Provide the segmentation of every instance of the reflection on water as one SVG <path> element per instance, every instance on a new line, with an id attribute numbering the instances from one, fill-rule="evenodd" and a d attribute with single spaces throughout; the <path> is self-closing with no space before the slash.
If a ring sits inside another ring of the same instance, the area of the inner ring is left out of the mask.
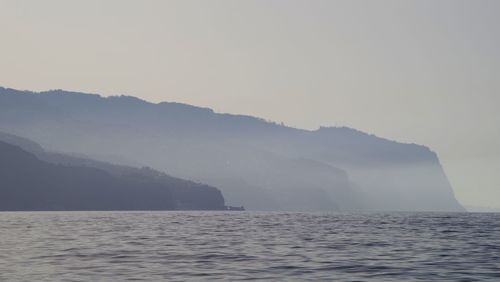
<path id="1" fill-rule="evenodd" d="M 65 280 L 108 281 L 137 280 L 196 280 L 225 279 L 232 280 L 259 279 L 318 280 L 409 281 L 464 280 L 500 280 L 500 214 L 390 213 L 365 214 L 361 213 L 264 213 L 242 212 L 41 212 L 37 213 L 0 213 L 0 281 L 44 281 Z"/>

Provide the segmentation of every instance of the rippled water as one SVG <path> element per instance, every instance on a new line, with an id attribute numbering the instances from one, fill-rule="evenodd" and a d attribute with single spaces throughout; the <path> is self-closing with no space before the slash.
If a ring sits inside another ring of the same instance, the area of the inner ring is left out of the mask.
<path id="1" fill-rule="evenodd" d="M 0 213 L 0 281 L 67 281 L 182 280 L 226 280 L 265 279 L 273 280 L 410 281 L 468 281 L 483 280 L 500 281 L 500 214 L 391 213 L 387 214 L 339 213 L 268 213 L 234 212 L 42 212 L 38 213 Z"/>

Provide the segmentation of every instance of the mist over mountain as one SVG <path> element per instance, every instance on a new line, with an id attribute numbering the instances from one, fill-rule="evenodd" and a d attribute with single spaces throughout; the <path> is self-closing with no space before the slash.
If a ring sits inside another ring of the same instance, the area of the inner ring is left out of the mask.
<path id="1" fill-rule="evenodd" d="M 224 200 L 219 190 L 213 187 L 171 177 L 157 171 L 147 168 L 138 169 L 132 167 L 120 166 L 62 154 L 46 152 L 41 146 L 29 140 L 0 132 L 0 210 L 7 210 L 11 211 L 20 210 L 182 210 L 186 209 L 207 210 L 225 210 Z"/>
<path id="2" fill-rule="evenodd" d="M 158 169 L 175 176 L 219 187 L 229 205 L 243 205 L 248 209 L 271 210 L 333 210 L 342 209 L 420 211 L 464 211 L 453 195 L 453 191 L 435 153 L 424 146 L 394 142 L 347 128 L 323 128 L 313 131 L 297 129 L 265 121 L 255 117 L 215 113 L 211 110 L 177 103 L 149 103 L 134 97 L 124 96 L 104 98 L 98 95 L 70 92 L 59 90 L 38 93 L 0 88 L 0 130 L 32 139 L 49 150 L 69 152 L 86 155 L 105 161 L 125 163 L 119 160 L 128 160 Z"/>

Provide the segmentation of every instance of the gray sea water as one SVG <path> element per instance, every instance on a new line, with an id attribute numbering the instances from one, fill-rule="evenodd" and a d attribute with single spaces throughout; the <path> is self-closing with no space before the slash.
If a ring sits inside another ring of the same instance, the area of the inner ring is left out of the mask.
<path id="1" fill-rule="evenodd" d="M 239 212 L 19 212 L 15 213 L 0 213 L 0 281 L 124 281 L 128 280 L 169 281 L 243 280 L 260 279 L 266 280 L 389 281 L 500 281 L 500 214 L 434 213 L 273 213 Z"/>

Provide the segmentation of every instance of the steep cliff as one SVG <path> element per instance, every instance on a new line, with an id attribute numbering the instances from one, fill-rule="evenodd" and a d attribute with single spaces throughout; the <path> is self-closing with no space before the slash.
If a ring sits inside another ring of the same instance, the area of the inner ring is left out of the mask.
<path id="1" fill-rule="evenodd" d="M 322 128 L 316 131 L 301 130 L 272 123 L 254 117 L 214 113 L 209 109 L 174 103 L 153 104 L 133 97 L 122 96 L 105 98 L 97 95 L 69 92 L 58 90 L 39 93 L 23 92 L 10 89 L 0 89 L 0 129 L 33 139 L 49 149 L 79 153 L 109 161 L 123 159 L 160 169 L 170 174 L 220 187 L 229 204 L 244 205 L 249 209 L 280 210 L 331 210 L 344 209 L 393 210 L 424 210 L 463 211 L 455 199 L 450 185 L 435 153 L 423 146 L 394 142 L 347 128 Z"/>

